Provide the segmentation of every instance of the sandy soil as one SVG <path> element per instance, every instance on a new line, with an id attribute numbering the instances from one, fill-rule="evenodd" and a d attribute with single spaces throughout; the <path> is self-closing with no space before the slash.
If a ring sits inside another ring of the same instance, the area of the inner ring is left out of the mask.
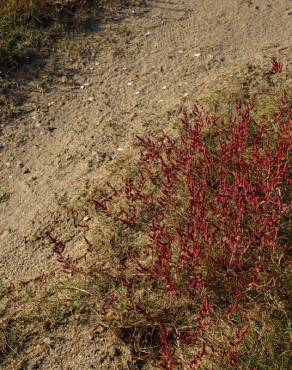
<path id="1" fill-rule="evenodd" d="M 292 51 L 291 4 L 290 0 L 179 0 L 158 0 L 147 2 L 146 11 L 132 8 L 123 20 L 104 24 L 99 31 L 82 40 L 92 52 L 91 57 L 80 62 L 67 62 L 63 69 L 71 73 L 64 74 L 50 90 L 44 93 L 38 88 L 41 78 L 30 83 L 31 94 L 23 109 L 28 112 L 2 125 L 2 134 L 0 138 L 0 280 L 7 281 L 30 278 L 57 268 L 48 242 L 47 231 L 51 231 L 65 239 L 69 239 L 73 249 L 79 236 L 73 225 L 70 209 L 81 207 L 87 193 L 110 175 L 110 166 L 122 156 L 129 154 L 136 134 L 157 132 L 161 128 L 168 129 L 168 125 L 177 119 L 182 106 L 189 107 L 195 99 L 221 86 L 219 76 L 231 74 L 249 65 L 267 67 L 272 56 L 279 57 L 287 69 L 291 69 Z M 84 345 L 76 342 L 68 343 L 64 338 L 63 355 L 64 363 L 58 363 L 59 353 L 50 352 L 50 360 L 43 360 L 42 369 L 111 369 L 113 365 L 96 365 L 102 355 L 96 349 L 97 344 Z M 83 355 L 72 360 L 73 347 L 80 344 Z M 102 47 L 97 47 L 97 43 L 102 37 L 111 39 Z"/>

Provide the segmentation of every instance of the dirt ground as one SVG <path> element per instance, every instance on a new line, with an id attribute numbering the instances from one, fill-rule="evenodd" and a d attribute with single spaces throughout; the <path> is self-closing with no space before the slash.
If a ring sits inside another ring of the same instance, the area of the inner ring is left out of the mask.
<path id="1" fill-rule="evenodd" d="M 39 78 L 30 81 L 27 88 L 30 92 L 27 100 L 22 107 L 25 113 L 2 123 L 0 141 L 0 279 L 4 284 L 37 276 L 43 272 L 49 272 L 58 267 L 48 242 L 47 231 L 69 240 L 73 253 L 78 253 L 79 232 L 75 230 L 72 219 L 72 209 L 83 209 L 82 217 L 88 217 L 85 201 L 92 188 L 108 178 L 116 161 L 131 156 L 135 135 L 146 133 L 155 134 L 161 127 L 167 131 L 178 118 L 182 107 L 190 107 L 195 100 L 222 87 L 220 77 L 234 74 L 249 66 L 268 68 L 272 57 L 277 57 L 283 62 L 285 69 L 291 71 L 292 51 L 292 3 L 288 0 L 171 0 L 148 1 L 144 9 L 132 7 L 121 19 L 102 24 L 97 32 L 68 44 L 67 49 L 79 45 L 90 51 L 90 57 L 71 59 L 65 56 L 64 46 L 59 57 L 50 57 L 46 68 L 39 71 Z M 68 327 L 58 345 L 49 349 L 35 368 L 31 363 L 27 368 L 56 369 L 115 369 L 110 359 L 116 356 L 116 347 L 107 351 L 108 362 L 102 362 L 102 334 L 98 341 L 88 341 L 81 331 L 77 340 L 72 327 Z M 51 87 L 44 90 L 42 86 L 46 70 L 57 60 L 62 66 L 62 72 Z M 101 40 L 106 40 L 101 48 Z"/>

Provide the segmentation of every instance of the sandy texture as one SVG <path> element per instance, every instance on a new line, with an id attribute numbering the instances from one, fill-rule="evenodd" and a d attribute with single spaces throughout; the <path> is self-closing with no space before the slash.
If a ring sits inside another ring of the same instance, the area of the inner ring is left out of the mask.
<path id="1" fill-rule="evenodd" d="M 248 64 L 268 68 L 272 56 L 279 57 L 287 69 L 291 69 L 292 30 L 291 26 L 292 6 L 290 0 L 179 0 L 148 0 L 146 10 L 132 8 L 123 20 L 104 24 L 97 34 L 92 34 L 84 41 L 92 56 L 80 64 L 72 62 L 63 68 L 67 71 L 53 88 L 44 93 L 38 89 L 38 80 L 30 82 L 31 93 L 24 107 L 26 113 L 8 122 L 3 122 L 0 140 L 0 180 L 1 184 L 0 201 L 0 278 L 5 281 L 29 278 L 56 268 L 47 237 L 47 230 L 69 240 L 73 249 L 79 236 L 74 227 L 69 209 L 74 208 L 89 190 L 108 177 L 110 167 L 120 156 L 129 154 L 136 134 L 157 132 L 161 128 L 168 129 L 168 125 L 178 118 L 181 106 L 189 107 L 197 97 L 206 94 L 215 87 L 219 88 L 218 75 L 231 74 Z M 71 352 L 66 351 L 71 364 L 61 365 L 54 362 L 54 352 L 50 353 L 51 363 L 43 363 L 43 368 L 65 369 L 114 368 L 94 364 L 99 355 L 95 355 L 87 362 L 72 361 Z M 97 41 L 102 37 L 111 39 L 103 47 L 97 47 Z M 86 354 L 95 348 L 86 345 Z M 67 345 L 69 351 L 72 345 Z"/>

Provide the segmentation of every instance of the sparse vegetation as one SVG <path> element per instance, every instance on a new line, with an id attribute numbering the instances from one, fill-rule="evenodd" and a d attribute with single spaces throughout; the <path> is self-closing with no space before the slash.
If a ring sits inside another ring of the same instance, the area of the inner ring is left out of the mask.
<path id="1" fill-rule="evenodd" d="M 22 111 L 22 106 L 27 97 L 26 85 L 29 80 L 42 79 L 40 85 L 45 90 L 60 71 L 56 72 L 60 63 L 64 65 L 64 60 L 76 61 L 90 59 L 93 47 L 87 40 L 87 36 L 97 31 L 101 23 L 116 17 L 121 17 L 126 8 L 131 5 L 142 5 L 144 0 L 72 0 L 68 1 L 48 0 L 0 0 L 0 121 L 4 122 L 11 117 L 19 115 Z M 106 47 L 107 41 L 103 38 L 102 42 L 97 40 L 94 47 L 99 43 L 101 48 Z M 57 61 L 58 56 L 62 63 Z M 31 64 L 35 66 L 30 69 Z M 28 74 L 26 68 L 30 70 Z"/>
<path id="2" fill-rule="evenodd" d="M 0 60 L 1 68 L 8 68 L 24 61 L 38 52 L 40 48 L 51 45 L 52 41 L 69 32 L 74 33 L 84 30 L 90 30 L 93 26 L 93 22 L 97 22 L 102 11 L 109 8 L 114 5 L 120 5 L 124 2 L 120 0 L 103 1 L 105 0 L 4 0 L 0 0 Z"/>

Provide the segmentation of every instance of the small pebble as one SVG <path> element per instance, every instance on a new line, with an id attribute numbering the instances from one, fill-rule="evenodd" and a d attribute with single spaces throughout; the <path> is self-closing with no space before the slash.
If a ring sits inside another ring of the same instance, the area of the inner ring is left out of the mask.
<path id="1" fill-rule="evenodd" d="M 128 86 L 132 86 L 133 84 L 133 82 L 131 80 L 129 83 L 128 81 Z"/>
<path id="2" fill-rule="evenodd" d="M 201 53 L 195 53 L 194 56 L 196 57 L 200 57 L 201 55 Z"/>
<path id="3" fill-rule="evenodd" d="M 118 150 L 116 151 L 123 151 L 124 149 L 120 147 L 116 149 Z"/>
<path id="4" fill-rule="evenodd" d="M 88 100 L 90 102 L 94 101 L 94 97 L 89 97 Z"/>
<path id="5" fill-rule="evenodd" d="M 145 35 L 146 37 L 150 35 L 151 33 L 149 30 Z"/>
<path id="6" fill-rule="evenodd" d="M 140 91 L 137 91 L 133 94 L 138 95 L 140 94 Z"/>
<path id="7" fill-rule="evenodd" d="M 168 86 L 163 86 L 162 88 L 164 91 L 167 87 Z"/>

